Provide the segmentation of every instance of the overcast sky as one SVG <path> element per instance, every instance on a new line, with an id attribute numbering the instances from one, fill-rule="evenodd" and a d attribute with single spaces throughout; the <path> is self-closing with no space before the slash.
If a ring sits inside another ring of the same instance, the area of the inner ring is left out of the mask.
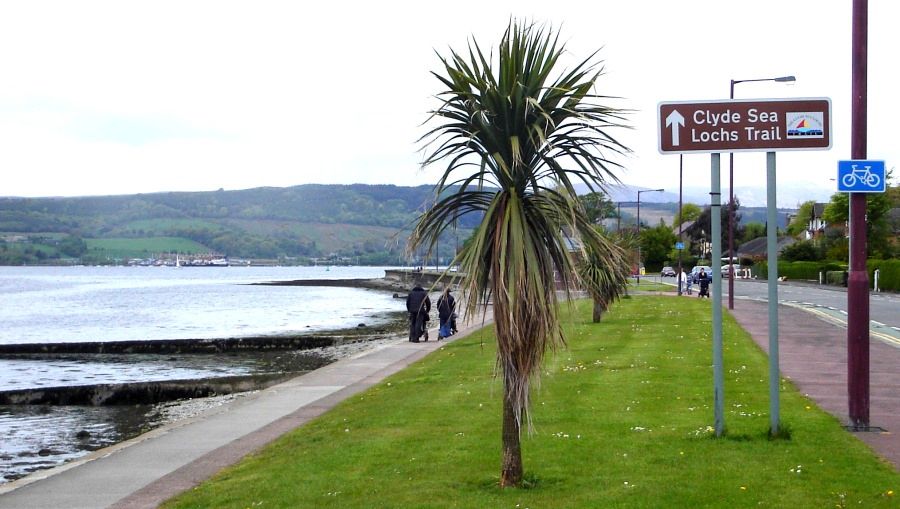
<path id="1" fill-rule="evenodd" d="M 678 156 L 657 153 L 656 111 L 658 102 L 728 99 L 730 80 L 795 75 L 797 83 L 743 83 L 736 86 L 735 98 L 829 97 L 832 103 L 834 143 L 830 151 L 778 153 L 779 206 L 793 206 L 803 199 L 826 199 L 834 191 L 837 160 L 850 158 L 851 1 L 822 0 L 692 1 L 495 2 L 460 0 L 453 2 L 288 2 L 172 1 L 2 2 L 0 11 L 0 196 L 65 196 L 232 189 L 312 183 L 433 184 L 439 169 L 421 170 L 417 142 L 441 85 L 429 72 L 440 68 L 435 52 L 463 49 L 471 36 L 484 47 L 495 46 L 511 17 L 525 18 L 559 27 L 573 62 L 599 49 L 606 71 L 596 91 L 623 98 L 610 104 L 636 110 L 630 117 L 633 131 L 616 133 L 634 152 L 622 160 L 622 180 L 631 185 L 678 191 Z M 890 0 L 869 1 L 868 159 L 885 159 L 889 169 L 900 160 L 897 93 L 900 5 Z M 735 191 L 746 205 L 764 205 L 765 154 L 735 155 Z M 685 186 L 709 191 L 709 155 L 685 155 Z M 727 157 L 723 157 L 723 181 L 727 187 Z"/>

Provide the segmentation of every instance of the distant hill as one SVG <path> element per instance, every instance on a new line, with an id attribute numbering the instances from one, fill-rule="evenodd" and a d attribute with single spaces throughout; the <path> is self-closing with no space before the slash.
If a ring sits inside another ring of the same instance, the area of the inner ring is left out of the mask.
<path id="1" fill-rule="evenodd" d="M 672 225 L 678 209 L 678 203 L 647 203 L 641 202 L 641 222 L 646 226 L 652 227 L 658 225 L 661 219 L 668 225 Z M 740 224 L 745 225 L 751 222 L 757 222 L 765 224 L 767 211 L 765 207 L 747 207 L 742 206 L 737 210 L 740 217 Z M 621 222 L 623 226 L 636 224 L 637 207 L 635 203 L 624 203 L 619 207 L 622 217 Z M 786 228 L 788 215 L 795 213 L 797 209 L 777 209 L 777 222 L 779 228 Z"/>
<path id="2" fill-rule="evenodd" d="M 260 188 L 234 191 L 153 193 L 132 195 L 65 198 L 0 198 L 0 263 L 38 263 L 66 257 L 57 247 L 64 238 L 74 237 L 85 240 L 86 251 L 79 254 L 93 262 L 105 262 L 105 257 L 141 254 L 152 255 L 192 247 L 191 251 L 206 250 L 229 257 L 275 259 L 322 257 L 350 258 L 361 263 L 397 263 L 402 261 L 408 227 L 433 198 L 431 186 L 405 187 L 389 185 L 315 185 L 311 184 L 284 188 Z M 142 242 L 135 253 L 122 248 L 111 250 L 103 239 L 153 239 L 153 243 Z M 477 222 L 477 218 L 462 218 L 458 233 L 464 240 Z M 440 247 L 446 258 L 455 249 L 456 237 L 450 231 Z"/>
<path id="3" fill-rule="evenodd" d="M 390 185 L 322 185 L 310 184 L 283 188 L 267 187 L 236 191 L 182 192 L 64 198 L 0 198 L 0 264 L 62 263 L 66 262 L 109 263 L 129 259 L 181 254 L 211 253 L 232 258 L 262 259 L 280 263 L 307 263 L 314 258 L 365 264 L 433 264 L 435 259 L 421 260 L 422 252 L 410 257 L 403 251 L 411 224 L 434 198 L 432 186 L 407 187 Z M 480 217 L 464 217 L 455 231 L 448 230 L 437 250 L 444 263 L 449 262 L 458 245 L 468 238 Z M 662 221 L 672 224 L 678 203 L 655 203 L 648 201 L 641 205 L 641 221 L 652 227 Z M 765 221 L 765 208 L 742 208 L 743 221 Z M 622 224 L 634 224 L 636 203 L 621 203 Z"/>

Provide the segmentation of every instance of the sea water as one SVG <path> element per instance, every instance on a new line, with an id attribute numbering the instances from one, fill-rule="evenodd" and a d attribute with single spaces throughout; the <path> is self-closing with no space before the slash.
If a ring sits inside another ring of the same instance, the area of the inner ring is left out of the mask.
<path id="1" fill-rule="evenodd" d="M 383 277 L 385 268 L 371 267 L 71 267 L 0 267 L 0 344 L 173 339 L 218 338 L 267 335 L 351 326 L 369 321 L 380 312 L 397 308 L 397 302 L 388 293 L 354 288 L 287 286 L 257 286 L 252 283 L 307 279 L 350 279 Z"/>
<path id="2" fill-rule="evenodd" d="M 0 267 L 0 344 L 226 338 L 277 335 L 377 324 L 388 312 L 402 310 L 403 303 L 387 292 L 354 288 L 254 285 L 258 283 L 307 279 L 351 279 L 384 277 L 384 267 Z M 192 412 L 189 403 L 116 407 L 44 406 L 0 406 L 0 483 L 76 458 L 98 448 L 114 443 L 172 418 L 172 414 Z M 256 372 L 259 359 L 249 356 L 122 356 L 92 356 L 16 357 L 0 358 L 0 390 L 91 384 L 204 378 Z M 205 401 L 203 408 L 220 400 Z"/>

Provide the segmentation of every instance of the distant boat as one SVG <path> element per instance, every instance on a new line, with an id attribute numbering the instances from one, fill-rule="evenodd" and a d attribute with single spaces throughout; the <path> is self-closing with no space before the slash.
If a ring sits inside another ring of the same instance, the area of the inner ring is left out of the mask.
<path id="1" fill-rule="evenodd" d="M 228 267 L 230 262 L 225 258 L 220 258 L 216 259 L 195 259 L 191 261 L 190 266 L 195 267 Z"/>

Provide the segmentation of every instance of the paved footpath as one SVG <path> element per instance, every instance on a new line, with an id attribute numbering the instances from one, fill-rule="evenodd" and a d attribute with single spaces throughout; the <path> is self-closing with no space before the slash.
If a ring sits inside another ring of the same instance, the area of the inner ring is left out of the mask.
<path id="1" fill-rule="evenodd" d="M 431 342 L 411 343 L 404 338 L 340 361 L 206 412 L 199 416 L 162 427 L 129 441 L 97 451 L 86 457 L 53 469 L 41 471 L 0 487 L 0 509 L 154 508 L 167 499 L 199 483 L 287 432 L 322 414 L 344 399 L 368 388 L 439 348 L 444 342 L 433 341 L 437 336 L 436 328 L 430 331 Z M 464 336 L 485 324 L 480 317 L 461 328 L 454 340 Z"/>
<path id="2" fill-rule="evenodd" d="M 812 398 L 820 407 L 833 415 L 844 425 L 849 424 L 849 410 L 847 380 L 847 329 L 828 316 L 791 306 L 779 305 L 779 363 L 782 376 L 791 380 L 801 392 Z M 885 430 L 852 433 L 900 470 L 900 344 L 873 335 L 870 341 L 870 426 Z M 768 318 L 767 303 L 751 300 L 737 299 L 731 313 L 762 349 L 768 352 Z"/>

